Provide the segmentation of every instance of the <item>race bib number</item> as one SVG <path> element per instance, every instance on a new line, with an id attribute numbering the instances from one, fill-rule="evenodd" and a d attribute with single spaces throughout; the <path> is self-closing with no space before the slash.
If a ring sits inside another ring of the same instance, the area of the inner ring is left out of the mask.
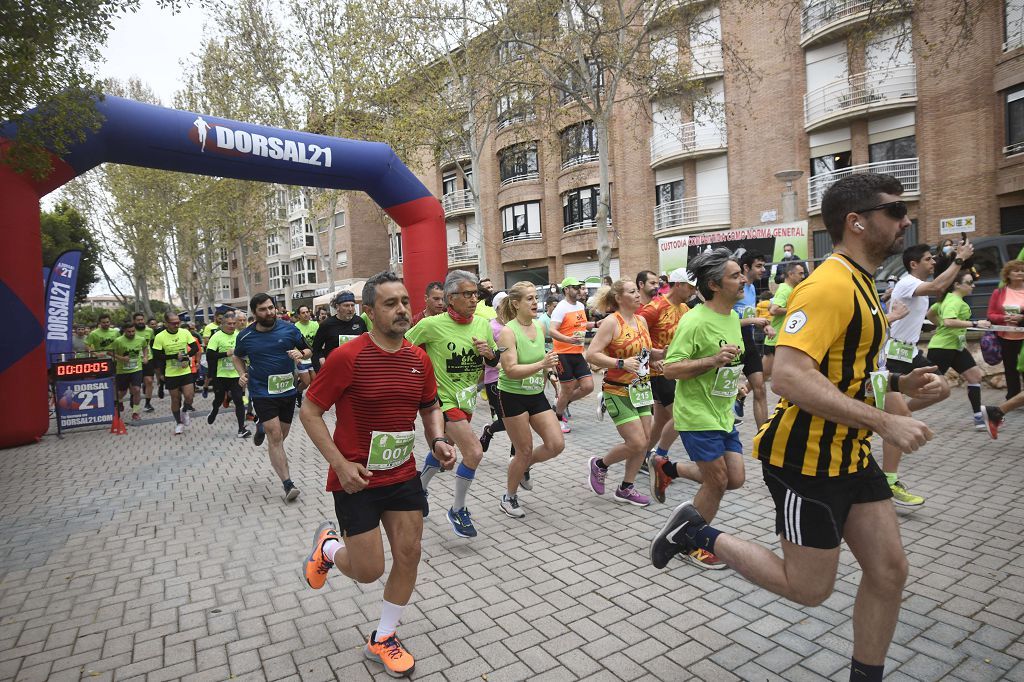
<path id="1" fill-rule="evenodd" d="M 630 401 L 634 407 L 645 407 L 653 405 L 653 391 L 649 380 L 639 380 L 630 384 L 628 388 L 628 393 Z"/>
<path id="2" fill-rule="evenodd" d="M 128 361 L 125 364 L 125 369 L 133 372 L 139 369 L 141 364 L 139 357 L 130 357 Z"/>
<path id="3" fill-rule="evenodd" d="M 225 372 L 234 371 L 234 366 L 231 357 L 221 357 L 218 362 L 218 368 L 219 372 Z"/>
<path id="4" fill-rule="evenodd" d="M 544 389 L 544 377 L 543 373 L 536 373 L 525 377 L 522 381 L 522 386 L 524 390 L 540 392 Z"/>
<path id="5" fill-rule="evenodd" d="M 916 349 L 914 345 L 892 339 L 887 342 L 885 349 L 885 354 L 887 359 L 908 363 L 912 362 L 916 353 Z"/>
<path id="6" fill-rule="evenodd" d="M 394 469 L 404 464 L 411 457 L 415 443 L 415 431 L 399 432 L 382 432 L 372 431 L 367 463 L 367 469 L 374 471 Z"/>
<path id="7" fill-rule="evenodd" d="M 1004 305 L 1004 314 L 1009 315 L 1017 315 L 1021 314 L 1021 306 L 1017 305 Z"/>
<path id="8" fill-rule="evenodd" d="M 278 394 L 286 392 L 290 390 L 294 387 L 294 376 L 289 372 L 288 374 L 282 374 L 270 375 L 268 378 L 268 393 L 273 394 Z"/>
<path id="9" fill-rule="evenodd" d="M 884 410 L 885 400 L 886 394 L 889 390 L 889 379 L 890 373 L 886 369 L 870 372 L 869 377 L 869 381 L 865 391 L 866 395 L 874 397 L 875 406 L 879 409 Z"/>
<path id="10" fill-rule="evenodd" d="M 717 397 L 734 398 L 738 392 L 739 381 L 742 371 L 742 365 L 730 366 L 720 367 L 716 374 L 714 383 L 710 394 Z"/>
<path id="11" fill-rule="evenodd" d="M 751 306 L 746 306 L 743 310 L 742 318 L 749 319 L 755 317 L 756 313 L 756 309 Z"/>
<path id="12" fill-rule="evenodd" d="M 476 399 L 477 389 L 475 385 L 458 390 L 455 395 L 456 403 L 456 407 L 466 412 L 472 412 L 476 405 Z"/>
<path id="13" fill-rule="evenodd" d="M 338 336 L 338 343 L 339 347 L 352 340 L 353 340 L 359 337 L 355 335 L 347 335 L 343 334 Z"/>

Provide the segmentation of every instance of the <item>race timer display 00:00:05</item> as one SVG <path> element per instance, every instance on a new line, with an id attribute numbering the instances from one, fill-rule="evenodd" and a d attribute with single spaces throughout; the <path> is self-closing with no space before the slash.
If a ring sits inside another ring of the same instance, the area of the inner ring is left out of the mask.
<path id="1" fill-rule="evenodd" d="M 91 376 L 102 376 L 110 373 L 111 365 L 111 360 L 95 360 L 91 361 L 84 361 L 55 364 L 55 375 L 58 377 L 64 377 L 73 378 Z"/>

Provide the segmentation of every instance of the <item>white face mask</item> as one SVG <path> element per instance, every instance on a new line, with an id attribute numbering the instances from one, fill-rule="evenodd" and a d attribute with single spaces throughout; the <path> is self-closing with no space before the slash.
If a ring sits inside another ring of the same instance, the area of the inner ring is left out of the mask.
<path id="1" fill-rule="evenodd" d="M 789 250 L 786 250 L 784 255 L 788 257 L 793 255 L 793 252 Z"/>
<path id="2" fill-rule="evenodd" d="M 949 245 L 943 247 L 943 253 L 948 255 L 954 251 L 954 247 Z"/>

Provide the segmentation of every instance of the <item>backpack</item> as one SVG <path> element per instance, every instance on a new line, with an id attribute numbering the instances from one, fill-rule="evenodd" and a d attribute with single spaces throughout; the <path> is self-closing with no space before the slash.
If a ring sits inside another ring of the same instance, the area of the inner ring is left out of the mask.
<path id="1" fill-rule="evenodd" d="M 1002 363 L 1002 351 L 999 339 L 995 332 L 988 331 L 983 334 L 980 340 L 980 346 L 982 357 L 987 364 L 995 366 Z"/>

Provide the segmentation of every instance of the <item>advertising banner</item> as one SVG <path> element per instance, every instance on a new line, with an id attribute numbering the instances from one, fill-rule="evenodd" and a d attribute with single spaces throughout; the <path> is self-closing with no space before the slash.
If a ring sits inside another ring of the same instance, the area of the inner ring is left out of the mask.
<path id="1" fill-rule="evenodd" d="M 681 236 L 663 237 L 658 240 L 659 263 L 659 269 L 661 273 L 669 273 L 678 268 L 686 267 L 688 260 L 688 256 L 689 236 L 685 235 Z"/>
<path id="2" fill-rule="evenodd" d="M 55 393 L 57 401 L 57 418 L 59 431 L 82 427 L 112 424 L 115 408 L 114 377 L 105 377 L 63 381 L 59 380 L 55 382 Z"/>
<path id="3" fill-rule="evenodd" d="M 73 309 L 81 251 L 73 250 L 62 253 L 56 260 L 51 270 L 45 293 L 45 335 L 47 362 L 47 368 L 51 365 L 53 356 L 73 353 L 72 333 Z"/>
<path id="4" fill-rule="evenodd" d="M 662 273 L 670 272 L 676 268 L 687 266 L 689 253 L 695 254 L 710 248 L 726 247 L 731 249 L 759 247 L 776 263 L 785 260 L 807 260 L 809 249 L 807 220 L 775 225 L 765 225 L 712 232 L 658 238 L 659 268 Z M 787 250 L 793 254 L 787 258 Z"/>

